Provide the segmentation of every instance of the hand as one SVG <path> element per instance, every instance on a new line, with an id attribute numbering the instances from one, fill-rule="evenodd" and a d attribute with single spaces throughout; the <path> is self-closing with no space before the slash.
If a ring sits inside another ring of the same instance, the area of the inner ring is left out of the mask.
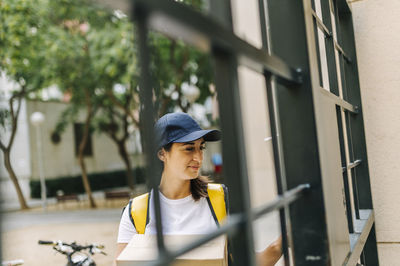
<path id="1" fill-rule="evenodd" d="M 274 266 L 278 260 L 279 260 L 282 255 L 282 236 L 279 237 L 279 238 L 272 243 L 263 251 L 257 254 L 257 265 L 262 266 Z"/>

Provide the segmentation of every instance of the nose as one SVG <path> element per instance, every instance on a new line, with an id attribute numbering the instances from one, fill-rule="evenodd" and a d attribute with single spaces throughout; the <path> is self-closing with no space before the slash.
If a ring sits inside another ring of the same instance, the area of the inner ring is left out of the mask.
<path id="1" fill-rule="evenodd" d="M 203 158 L 203 151 L 199 149 L 195 151 L 193 155 L 193 160 L 198 162 L 201 163 Z"/>

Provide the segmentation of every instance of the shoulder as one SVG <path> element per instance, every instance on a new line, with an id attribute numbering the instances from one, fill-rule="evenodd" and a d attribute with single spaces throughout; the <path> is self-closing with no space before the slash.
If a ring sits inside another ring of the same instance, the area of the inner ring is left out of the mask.
<path id="1" fill-rule="evenodd" d="M 210 194 L 218 194 L 223 195 L 228 193 L 228 189 L 227 188 L 224 184 L 214 183 L 208 183 L 207 186 L 207 192 L 210 197 Z"/>

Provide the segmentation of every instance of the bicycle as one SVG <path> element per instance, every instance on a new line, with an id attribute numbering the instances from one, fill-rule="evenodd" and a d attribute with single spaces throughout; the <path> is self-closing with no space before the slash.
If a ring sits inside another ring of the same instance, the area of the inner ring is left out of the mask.
<path id="1" fill-rule="evenodd" d="M 100 249 L 104 249 L 104 245 L 100 245 L 92 244 L 83 246 L 78 244 L 75 242 L 70 243 L 66 243 L 61 241 L 51 241 L 39 240 L 37 244 L 44 245 L 49 245 L 53 246 L 53 249 L 67 257 L 68 262 L 65 266 L 94 266 L 96 265 L 95 261 L 90 257 L 97 253 L 103 254 L 104 255 L 108 255 Z"/>

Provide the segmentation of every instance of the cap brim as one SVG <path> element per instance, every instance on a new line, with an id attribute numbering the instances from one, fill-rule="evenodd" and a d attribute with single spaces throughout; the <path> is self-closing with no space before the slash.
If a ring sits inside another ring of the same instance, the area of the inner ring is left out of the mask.
<path id="1" fill-rule="evenodd" d="M 177 143 L 181 143 L 194 141 L 201 138 L 204 138 L 205 141 L 217 141 L 221 139 L 221 132 L 218 130 L 200 130 L 191 133 L 185 136 L 175 140 L 173 142 Z"/>

